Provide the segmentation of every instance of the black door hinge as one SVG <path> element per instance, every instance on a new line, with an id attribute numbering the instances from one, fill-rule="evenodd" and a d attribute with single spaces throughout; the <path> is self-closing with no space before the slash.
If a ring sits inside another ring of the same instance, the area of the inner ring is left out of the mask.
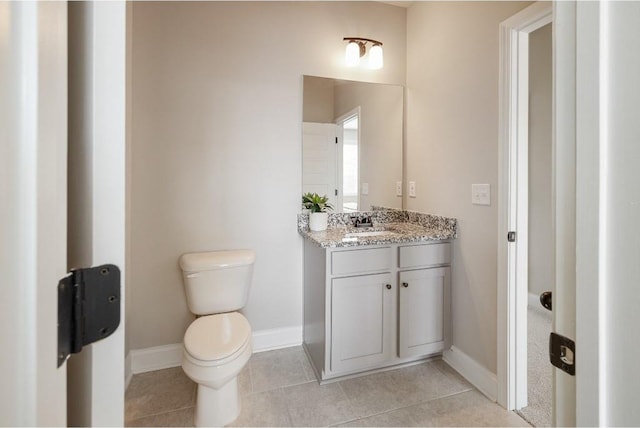
<path id="1" fill-rule="evenodd" d="M 507 238 L 508 242 L 515 242 L 516 240 L 516 232 L 514 231 L 510 231 L 509 233 L 508 231 Z"/>
<path id="2" fill-rule="evenodd" d="M 551 364 L 569 374 L 569 375 L 575 376 L 575 343 L 573 340 L 553 332 L 549 335 L 549 355 Z"/>
<path id="3" fill-rule="evenodd" d="M 93 343 L 110 335 L 116 330 L 120 323 L 120 271 L 117 266 L 107 264 L 102 266 L 72 270 L 69 275 L 60 280 L 58 286 L 58 344 L 57 367 L 61 366 L 70 354 L 80 352 L 83 346 Z"/>

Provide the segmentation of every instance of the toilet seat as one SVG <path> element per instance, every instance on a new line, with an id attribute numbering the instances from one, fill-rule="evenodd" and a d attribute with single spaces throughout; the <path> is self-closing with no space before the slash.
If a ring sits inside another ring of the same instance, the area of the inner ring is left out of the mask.
<path id="1" fill-rule="evenodd" d="M 251 343 L 251 328 L 247 319 L 241 314 L 236 312 L 205 316 L 197 319 L 187 329 L 184 338 L 185 357 L 192 363 L 199 366 L 216 366 L 223 365 L 237 358 Z"/>

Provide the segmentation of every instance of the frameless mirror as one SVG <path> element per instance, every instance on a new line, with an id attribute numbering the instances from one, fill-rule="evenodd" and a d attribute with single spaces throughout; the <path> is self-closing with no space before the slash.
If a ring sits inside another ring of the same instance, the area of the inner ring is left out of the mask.
<path id="1" fill-rule="evenodd" d="M 350 212 L 371 210 L 371 206 L 402 209 L 402 151 L 403 129 L 403 86 L 359 82 L 309 76 L 304 76 L 303 101 L 303 193 L 310 192 L 327 195 L 336 212 Z"/>

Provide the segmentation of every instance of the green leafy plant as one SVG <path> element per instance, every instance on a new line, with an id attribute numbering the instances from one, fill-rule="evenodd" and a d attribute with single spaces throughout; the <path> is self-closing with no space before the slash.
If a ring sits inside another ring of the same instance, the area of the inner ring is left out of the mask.
<path id="1" fill-rule="evenodd" d="M 326 212 L 329 210 L 333 210 L 333 206 L 328 203 L 328 198 L 326 195 L 320 196 L 316 193 L 309 193 L 311 192 L 302 195 L 302 204 L 305 209 L 309 209 L 312 213 L 319 212 Z"/>

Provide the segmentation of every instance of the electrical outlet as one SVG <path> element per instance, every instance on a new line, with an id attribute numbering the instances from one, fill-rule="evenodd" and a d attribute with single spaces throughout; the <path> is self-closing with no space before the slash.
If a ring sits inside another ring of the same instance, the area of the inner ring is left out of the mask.
<path id="1" fill-rule="evenodd" d="M 396 184 L 396 196 L 402 196 L 402 183 L 401 181 L 397 181 Z"/>
<path id="2" fill-rule="evenodd" d="M 490 184 L 472 184 L 472 204 L 477 205 L 485 205 L 489 206 L 491 204 L 490 197 Z"/>
<path id="3" fill-rule="evenodd" d="M 415 198 L 416 196 L 416 182 L 414 181 L 410 181 L 409 184 L 409 197 Z"/>
<path id="4" fill-rule="evenodd" d="M 364 195 L 368 195 L 369 190 L 368 183 L 362 183 L 361 190 L 361 194 Z"/>

